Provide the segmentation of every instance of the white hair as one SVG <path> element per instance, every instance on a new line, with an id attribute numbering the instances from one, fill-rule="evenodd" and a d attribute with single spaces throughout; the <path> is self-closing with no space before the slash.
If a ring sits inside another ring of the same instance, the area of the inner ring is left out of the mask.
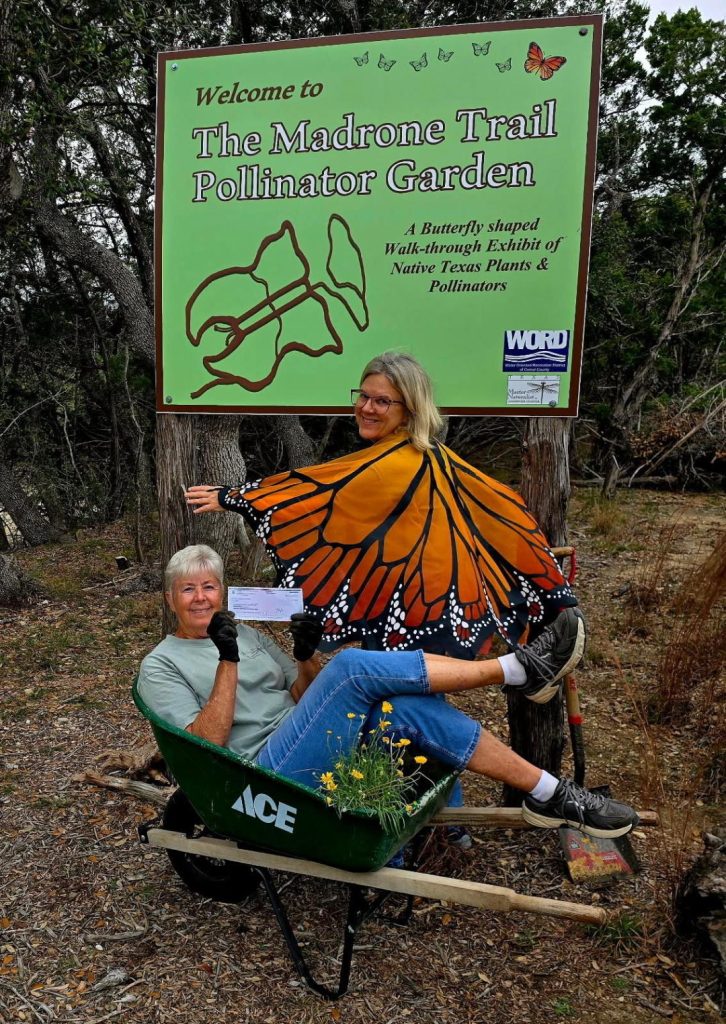
<path id="1" fill-rule="evenodd" d="M 164 575 L 164 590 L 170 593 L 176 580 L 201 572 L 207 571 L 214 575 L 222 585 L 224 574 L 224 567 L 223 560 L 217 552 L 207 545 L 199 544 L 188 546 L 176 552 L 170 559 L 166 567 Z"/>

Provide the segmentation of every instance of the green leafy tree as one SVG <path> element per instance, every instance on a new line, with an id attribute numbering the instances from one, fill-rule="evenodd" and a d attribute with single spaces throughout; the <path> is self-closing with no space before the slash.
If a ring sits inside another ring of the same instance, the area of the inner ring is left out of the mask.
<path id="1" fill-rule="evenodd" d="M 726 91 L 726 74 L 721 57 L 724 23 L 703 21 L 696 10 L 656 19 L 644 43 L 650 66 L 644 80 L 647 102 L 639 111 L 642 130 L 630 120 L 628 167 L 614 176 L 615 187 L 605 182 L 600 198 L 593 251 L 589 304 L 589 346 L 586 370 L 597 433 L 596 458 L 604 477 L 604 492 L 611 496 L 621 474 L 634 471 L 639 461 L 633 443 L 644 413 L 657 397 L 672 404 L 679 395 L 688 401 L 694 388 L 711 394 L 720 335 L 726 319 L 723 298 L 724 167 L 726 163 L 726 126 L 722 98 Z M 703 423 L 720 407 L 710 401 Z"/>

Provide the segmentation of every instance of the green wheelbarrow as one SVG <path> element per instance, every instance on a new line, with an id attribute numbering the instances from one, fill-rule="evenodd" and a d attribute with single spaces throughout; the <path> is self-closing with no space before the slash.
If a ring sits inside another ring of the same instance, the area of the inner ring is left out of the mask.
<path id="1" fill-rule="evenodd" d="M 168 801 L 160 823 L 146 823 L 138 828 L 142 844 L 165 849 L 175 870 L 194 893 L 224 902 L 241 902 L 262 881 L 295 966 L 309 987 L 326 998 L 335 999 L 347 992 L 356 930 L 393 892 L 407 896 L 407 906 L 396 922 L 406 923 L 416 897 L 446 900 L 471 906 L 502 911 L 518 910 L 563 917 L 591 924 L 603 924 L 607 913 L 601 908 L 519 894 L 507 888 L 383 866 L 427 825 L 447 823 L 524 827 L 520 810 L 509 808 L 444 808 L 457 775 L 443 766 L 430 763 L 428 786 L 412 802 L 413 810 L 396 830 L 384 828 L 375 813 L 364 809 L 339 812 L 328 806 L 322 793 L 260 767 L 238 755 L 161 720 L 142 700 L 135 684 L 132 697 L 141 713 L 150 723 L 160 751 L 179 787 Z M 270 872 L 279 871 L 328 879 L 345 884 L 350 891 L 339 978 L 334 989 L 320 983 L 311 975 Z"/>

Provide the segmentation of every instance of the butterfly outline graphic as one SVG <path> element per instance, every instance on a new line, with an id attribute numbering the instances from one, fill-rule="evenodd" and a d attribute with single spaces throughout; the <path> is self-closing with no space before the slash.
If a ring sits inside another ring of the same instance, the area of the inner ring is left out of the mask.
<path id="1" fill-rule="evenodd" d="M 549 80 L 554 74 L 558 70 L 566 63 L 566 58 L 562 56 L 552 56 L 545 58 L 543 51 L 539 45 L 533 41 L 529 45 L 527 58 L 524 63 L 524 68 L 526 72 L 539 75 L 540 79 L 544 81 Z"/>
<path id="2" fill-rule="evenodd" d="M 445 51 L 440 47 L 438 51 L 438 59 L 441 61 L 448 62 L 452 56 L 455 51 Z"/>
<path id="3" fill-rule="evenodd" d="M 491 44 L 491 40 L 490 40 L 483 44 L 472 42 L 472 46 L 473 50 L 475 56 L 485 56 L 488 54 Z"/>
<path id="4" fill-rule="evenodd" d="M 383 54 L 379 54 L 378 68 L 388 72 L 398 62 L 394 59 L 388 60 L 387 61 Z"/>
<path id="5" fill-rule="evenodd" d="M 512 60 L 511 55 L 504 63 L 495 62 L 498 69 L 500 73 L 502 73 L 510 71 L 512 67 Z"/>
<path id="6" fill-rule="evenodd" d="M 355 63 L 359 66 L 363 66 L 369 63 L 369 53 L 367 50 L 362 56 L 358 57 L 359 56 L 354 56 Z"/>
<path id="7" fill-rule="evenodd" d="M 413 60 L 409 62 L 415 71 L 419 71 L 428 66 L 427 54 L 424 52 L 421 57 L 418 61 Z"/>

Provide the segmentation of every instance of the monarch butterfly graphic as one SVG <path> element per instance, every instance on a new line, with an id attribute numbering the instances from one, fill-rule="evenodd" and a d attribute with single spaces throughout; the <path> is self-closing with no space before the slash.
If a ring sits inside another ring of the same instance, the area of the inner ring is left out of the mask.
<path id="1" fill-rule="evenodd" d="M 379 54 L 378 67 L 386 71 L 390 71 L 395 64 L 396 59 L 386 60 L 383 54 Z"/>
<path id="2" fill-rule="evenodd" d="M 512 64 L 512 59 L 513 58 L 509 57 L 506 62 L 501 63 L 495 62 L 500 74 L 511 70 Z"/>
<path id="3" fill-rule="evenodd" d="M 542 50 L 536 42 L 531 42 L 529 45 L 527 59 L 525 60 L 524 67 L 527 72 L 537 74 L 543 80 L 549 80 L 559 68 L 566 63 L 566 58 L 562 56 L 553 56 L 545 58 Z"/>
<path id="4" fill-rule="evenodd" d="M 486 56 L 488 53 L 491 45 L 491 41 L 487 41 L 486 43 L 480 44 L 476 42 L 472 42 L 472 46 L 473 50 L 475 56 Z"/>
<path id="5" fill-rule="evenodd" d="M 358 66 L 363 66 L 369 63 L 369 52 L 367 51 L 361 56 L 354 56 L 354 60 Z"/>
<path id="6" fill-rule="evenodd" d="M 438 59 L 441 61 L 448 62 L 451 58 L 454 51 L 445 51 L 441 48 L 439 48 L 438 53 Z"/>
<path id="7" fill-rule="evenodd" d="M 398 650 L 434 643 L 441 652 L 470 657 L 496 629 L 512 644 L 520 639 L 530 625 L 550 621 L 562 607 L 576 602 L 537 525 L 517 494 L 474 468 L 441 444 L 427 452 L 418 452 L 406 438 L 396 434 L 368 448 L 321 465 L 295 470 L 219 492 L 220 505 L 243 514 L 270 551 L 281 587 L 302 587 L 306 609 L 323 624 L 323 650 L 357 639 L 381 649 Z"/>
<path id="8" fill-rule="evenodd" d="M 428 66 L 427 54 L 423 53 L 419 61 L 409 61 L 410 64 L 417 72 Z"/>

